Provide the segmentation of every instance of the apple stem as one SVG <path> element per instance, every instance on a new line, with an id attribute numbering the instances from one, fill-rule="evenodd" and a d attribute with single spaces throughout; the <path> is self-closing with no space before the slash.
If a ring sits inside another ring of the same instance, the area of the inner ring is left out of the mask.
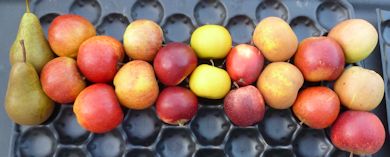
<path id="1" fill-rule="evenodd" d="M 225 61 L 224 59 L 221 65 L 220 68 L 223 68 L 226 62 L 226 58 Z"/>
<path id="2" fill-rule="evenodd" d="M 22 48 L 23 58 L 23 62 L 26 62 L 26 50 L 24 42 L 24 40 L 20 40 L 20 43 Z"/>
<path id="3" fill-rule="evenodd" d="M 119 68 L 125 64 L 121 62 L 118 62 L 116 66 L 117 69 L 121 69 Z"/>
<path id="4" fill-rule="evenodd" d="M 304 122 L 302 120 L 299 124 L 302 126 Z"/>
<path id="5" fill-rule="evenodd" d="M 349 157 L 353 157 L 353 152 L 350 152 L 350 153 Z"/>
<path id="6" fill-rule="evenodd" d="M 233 84 L 238 90 L 239 86 L 237 83 L 237 82 L 234 81 Z"/>
<path id="7" fill-rule="evenodd" d="M 184 123 L 179 122 L 178 125 L 181 127 L 185 126 L 182 124 Z"/>
<path id="8" fill-rule="evenodd" d="M 215 66 L 214 63 L 215 62 L 211 59 L 208 61 L 210 61 L 212 66 Z"/>
<path id="9" fill-rule="evenodd" d="M 29 0 L 26 0 L 26 12 L 29 13 L 30 13 Z"/>

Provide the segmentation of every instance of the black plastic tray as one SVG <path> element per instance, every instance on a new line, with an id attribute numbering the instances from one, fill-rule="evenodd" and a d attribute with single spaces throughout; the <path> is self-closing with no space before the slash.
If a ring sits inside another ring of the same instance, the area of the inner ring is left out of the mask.
<path id="1" fill-rule="evenodd" d="M 7 130 L 9 125 L 6 117 L 1 119 L 7 122 L 1 136 L 3 140 L 12 135 L 11 147 L 5 146 L 0 150 L 1 154 L 5 151 L 9 152 L 9 156 L 23 157 L 54 156 L 60 157 L 71 156 L 97 156 L 106 157 L 117 156 L 136 157 L 140 156 L 147 157 L 155 156 L 168 157 L 212 157 L 228 156 L 233 157 L 260 156 L 264 157 L 275 156 L 306 156 L 310 157 L 319 156 L 348 156 L 349 153 L 337 150 L 328 139 L 328 129 L 322 130 L 309 129 L 305 126 L 300 126 L 290 110 L 276 110 L 268 108 L 264 120 L 257 125 L 244 128 L 236 127 L 230 123 L 223 111 L 221 100 L 211 100 L 200 99 L 200 108 L 195 118 L 188 124 L 184 126 L 168 126 L 157 119 L 154 108 L 141 111 L 125 111 L 126 116 L 123 124 L 111 132 L 104 134 L 93 134 L 86 131 L 79 126 L 72 111 L 72 106 L 67 105 L 57 105 L 56 112 L 48 122 L 39 126 L 23 126 L 15 125 L 11 133 Z M 34 0 L 30 3 L 33 12 L 39 17 L 43 27 L 46 32 L 51 21 L 60 14 L 71 13 L 79 14 L 90 20 L 96 27 L 99 34 L 110 35 L 120 40 L 127 25 L 136 18 L 149 18 L 159 23 L 163 28 L 166 42 L 178 41 L 188 43 L 192 31 L 197 27 L 206 23 L 210 23 L 224 25 L 231 33 L 234 45 L 238 43 L 250 43 L 251 35 L 256 24 L 266 16 L 279 16 L 286 20 L 293 28 L 300 40 L 306 37 L 323 35 L 339 21 L 349 18 L 365 18 L 373 24 L 377 24 L 375 8 L 390 6 L 390 1 L 353 1 L 349 2 L 345 0 L 333 1 L 309 0 L 262 1 L 258 0 L 227 0 L 223 1 L 207 0 L 203 1 L 193 0 L 117 0 L 113 1 L 105 0 L 78 0 L 74 1 L 56 0 Z M 0 5 L 4 10 L 0 8 L 1 20 L 5 22 L 10 18 L 19 18 L 22 14 L 24 8 L 23 1 L 12 2 L 0 0 Z M 357 65 L 382 72 L 380 51 L 378 47 L 371 56 Z M 2 48 L 1 61 L 1 89 L 4 94 L 9 68 L 7 54 L 10 44 Z M 387 92 L 386 97 L 378 108 L 372 111 L 380 117 L 388 132 L 385 101 L 389 99 Z M 388 32 L 386 18 L 379 18 L 382 28 L 379 32 L 385 40 L 380 42 L 380 46 L 385 46 L 388 41 Z M 375 156 L 386 157 L 390 155 L 389 137 L 387 133 L 385 146 Z M 10 3 L 19 4 L 17 11 L 7 8 Z M 14 36 L 1 36 L 8 43 L 13 42 Z M 18 23 L 14 22 L 12 26 L 4 27 L 16 32 Z M 388 58 L 383 57 L 384 69 L 389 69 L 387 65 Z M 385 83 L 387 85 L 388 75 L 384 73 Z M 4 13 L 11 10 L 12 14 Z M 386 85 L 386 91 L 390 88 Z M 11 30 L 0 30 L 5 32 Z"/>

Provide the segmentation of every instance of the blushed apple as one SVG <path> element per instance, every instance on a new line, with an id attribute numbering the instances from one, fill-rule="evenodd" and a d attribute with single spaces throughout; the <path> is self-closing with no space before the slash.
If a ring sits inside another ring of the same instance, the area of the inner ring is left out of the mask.
<path id="1" fill-rule="evenodd" d="M 197 112 L 198 106 L 198 101 L 196 95 L 188 89 L 181 87 L 176 86 L 172 87 L 167 87 L 160 93 L 158 98 L 156 102 L 156 111 L 158 116 L 163 122 L 174 125 L 182 125 L 190 120 L 194 117 Z"/>
<path id="2" fill-rule="evenodd" d="M 341 114 L 336 121 L 332 127 L 330 137 L 333 144 L 338 148 L 345 151 L 360 155 L 369 155 L 378 152 L 383 145 L 385 141 L 385 130 L 383 125 L 379 118 L 374 114 L 370 112 L 360 111 L 354 111 L 350 110 Z"/>
<path id="3" fill-rule="evenodd" d="M 48 29 L 48 41 L 53 51 L 59 56 L 65 56 L 75 58 L 77 57 L 78 50 L 80 45 L 86 40 L 91 37 L 96 35 L 96 31 L 92 23 L 85 18 L 81 16 L 73 14 L 66 14 L 58 16 L 53 20 Z"/>
<path id="4" fill-rule="evenodd" d="M 79 49 L 79 52 L 77 60 L 77 64 L 81 71 L 87 79 L 93 82 L 98 83 L 103 83 L 112 81 L 119 67 L 118 64 L 123 61 L 124 53 L 123 46 L 119 41 L 112 37 L 108 36 L 95 36 L 83 42 Z"/>
<path id="5" fill-rule="evenodd" d="M 224 100 L 224 110 L 229 119 L 236 125 L 244 127 L 252 125 L 259 122 L 263 119 L 265 111 L 265 107 L 263 98 L 261 94 L 257 88 L 251 85 L 247 86 L 232 90 L 226 96 Z"/>
<path id="6" fill-rule="evenodd" d="M 326 87 L 310 87 L 303 90 L 299 93 L 295 102 L 292 108 L 294 113 L 298 118 L 302 122 L 312 128 L 318 129 L 322 129 L 330 126 L 336 119 L 339 113 L 340 107 L 340 101 L 336 93 L 330 89 Z"/>
<path id="7" fill-rule="evenodd" d="M 241 86 L 245 86 L 251 84 L 256 81 L 259 76 L 264 64 L 264 58 L 261 52 L 255 47 L 250 45 L 244 44 L 240 44 L 231 49 L 226 59 L 226 69 L 231 79 Z"/>
<path id="8" fill-rule="evenodd" d="M 327 37 L 312 37 L 305 39 L 300 43 L 294 59 L 294 63 L 300 70 L 304 76 L 305 80 L 313 82 L 324 81 L 329 81 L 336 80 L 340 76 L 344 69 L 345 63 L 344 54 L 342 49 L 336 41 L 331 38 Z"/>
<path id="9" fill-rule="evenodd" d="M 154 60 L 154 69 L 157 76 L 160 81 L 164 84 L 170 86 L 178 85 L 196 68 L 197 64 L 197 59 L 196 55 L 190 46 L 182 43 L 178 43 L 170 43 L 165 46 L 159 50 Z"/>
<path id="10" fill-rule="evenodd" d="M 58 57 L 46 63 L 41 72 L 40 78 L 43 90 L 47 95 L 49 97 L 56 102 L 64 104 L 73 102 L 79 94 L 86 86 L 86 84 L 79 71 L 77 67 L 77 63 L 73 58 L 67 57 Z"/>

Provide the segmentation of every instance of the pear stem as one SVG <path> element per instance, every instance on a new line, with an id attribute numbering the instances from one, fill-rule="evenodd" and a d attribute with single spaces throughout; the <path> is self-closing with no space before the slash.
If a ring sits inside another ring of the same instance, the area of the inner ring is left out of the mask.
<path id="1" fill-rule="evenodd" d="M 211 59 L 209 60 L 212 66 L 214 67 L 215 65 L 214 66 L 214 61 Z"/>
<path id="2" fill-rule="evenodd" d="M 22 46 L 23 58 L 23 62 L 26 62 L 26 48 L 25 47 L 24 40 L 20 40 L 21 48 Z"/>
<path id="3" fill-rule="evenodd" d="M 350 152 L 350 153 L 349 157 L 353 157 L 353 152 Z"/>
<path id="4" fill-rule="evenodd" d="M 29 13 L 30 13 L 30 11 L 29 0 L 26 0 L 26 12 Z"/>

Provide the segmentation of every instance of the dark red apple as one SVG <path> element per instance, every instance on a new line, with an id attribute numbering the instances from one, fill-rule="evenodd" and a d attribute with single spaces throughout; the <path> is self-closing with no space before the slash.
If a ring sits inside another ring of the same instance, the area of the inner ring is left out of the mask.
<path id="1" fill-rule="evenodd" d="M 302 122 L 312 128 L 318 129 L 322 129 L 330 126 L 336 119 L 339 113 L 340 107 L 340 101 L 336 93 L 330 89 L 326 87 L 310 87 L 303 90 L 299 93 L 297 98 L 292 108 L 294 113 L 298 118 Z"/>
<path id="2" fill-rule="evenodd" d="M 385 141 L 385 130 L 383 125 L 378 117 L 374 114 L 370 112 L 360 111 L 354 111 L 350 110 L 341 114 L 338 118 L 334 124 L 331 129 L 331 133 L 330 137 L 333 144 L 338 148 L 342 150 L 350 152 L 354 154 L 363 155 L 368 155 L 373 154 L 380 150 L 383 145 Z"/>
<path id="3" fill-rule="evenodd" d="M 86 40 L 91 37 L 96 35 L 96 30 L 92 23 L 85 18 L 81 16 L 73 14 L 66 14 L 58 16 L 53 20 L 48 29 L 48 41 L 53 51 L 59 56 L 65 56 L 75 58 L 77 57 L 78 50 L 80 45 Z"/>
<path id="4" fill-rule="evenodd" d="M 124 50 L 122 44 L 116 39 L 109 36 L 95 36 L 83 42 L 79 49 L 77 60 L 77 64 L 81 71 L 87 79 L 93 82 L 98 83 L 103 83 L 112 81 L 119 67 L 118 63 L 122 62 L 124 55 Z"/>
<path id="5" fill-rule="evenodd" d="M 77 63 L 73 58 L 67 57 L 57 57 L 46 64 L 43 68 L 40 75 L 40 79 L 43 89 L 47 96 L 48 96 L 53 100 L 57 102 L 62 104 L 69 103 L 73 102 L 79 94 L 86 86 L 86 84 L 79 71 L 77 67 Z"/>
<path id="6" fill-rule="evenodd" d="M 344 69 L 345 61 L 344 54 L 342 49 L 338 43 L 334 39 L 327 37 L 311 37 L 306 39 L 305 39 L 300 43 L 296 55 L 295 53 L 294 63 L 300 70 L 304 76 L 305 80 L 313 82 L 324 81 L 331 81 L 336 79 L 340 76 Z"/>
<path id="7" fill-rule="evenodd" d="M 251 85 L 243 87 L 237 89 L 231 90 L 227 95 L 224 100 L 224 110 L 230 120 L 236 125 L 244 127 L 252 125 L 259 122 L 263 119 L 265 111 L 265 107 L 263 98 L 261 94 L 257 88 Z"/>
<path id="8" fill-rule="evenodd" d="M 164 84 L 170 86 L 178 85 L 180 83 L 196 68 L 197 64 L 197 59 L 196 55 L 190 46 L 182 43 L 178 43 L 174 42 L 168 44 L 164 47 L 159 50 L 154 60 L 154 69 L 157 76 L 160 81 Z"/>
<path id="9" fill-rule="evenodd" d="M 243 86 L 251 84 L 257 80 L 260 74 L 264 64 L 264 58 L 261 52 L 255 47 L 250 45 L 244 44 L 240 44 L 231 49 L 226 59 L 226 68 L 229 75 L 238 85 Z"/>
<path id="10" fill-rule="evenodd" d="M 159 96 L 156 103 L 156 111 L 158 116 L 163 122 L 174 125 L 182 125 L 188 121 L 192 119 L 197 112 L 198 106 L 198 101 L 196 95 L 188 89 L 181 87 L 175 86 L 173 87 L 168 87 L 163 90 L 162 91 Z"/>
<path id="11" fill-rule="evenodd" d="M 112 86 L 106 84 L 98 83 L 99 84 L 94 84 L 84 89 L 79 95 L 76 99 L 73 109 L 78 122 L 82 127 L 92 132 L 97 133 L 103 133 L 108 132 L 118 126 L 122 122 L 123 118 L 123 113 L 118 100 L 115 94 L 115 92 Z"/>

